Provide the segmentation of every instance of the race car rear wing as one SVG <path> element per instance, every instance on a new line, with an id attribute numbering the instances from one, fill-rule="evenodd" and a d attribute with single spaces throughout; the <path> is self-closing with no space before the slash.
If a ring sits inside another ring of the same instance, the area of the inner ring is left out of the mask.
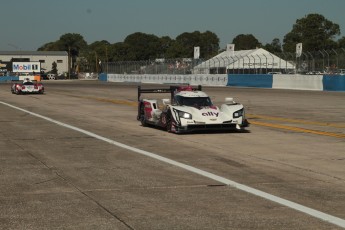
<path id="1" fill-rule="evenodd" d="M 170 93 L 171 97 L 171 101 L 173 101 L 174 95 L 175 92 L 178 91 L 188 90 L 189 91 L 201 91 L 202 89 L 201 85 L 196 86 L 198 87 L 194 87 L 187 85 L 189 86 L 170 86 L 170 88 L 164 88 L 146 89 L 142 89 L 141 86 L 138 86 L 138 101 L 140 101 L 141 94 L 144 93 Z"/>
<path id="2" fill-rule="evenodd" d="M 11 83 L 14 84 L 22 84 L 23 82 L 23 80 L 11 80 Z"/>

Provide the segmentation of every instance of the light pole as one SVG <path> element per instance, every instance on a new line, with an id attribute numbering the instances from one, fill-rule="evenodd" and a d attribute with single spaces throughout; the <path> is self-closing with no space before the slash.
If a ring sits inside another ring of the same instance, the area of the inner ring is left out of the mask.
<path id="1" fill-rule="evenodd" d="M 330 65 L 329 56 L 328 52 L 326 50 L 322 50 L 327 54 L 328 59 L 327 57 L 327 61 L 328 69 L 330 69 Z"/>
<path id="2" fill-rule="evenodd" d="M 332 50 L 336 55 L 336 68 L 339 68 L 338 58 L 338 54 L 333 48 Z"/>
<path id="3" fill-rule="evenodd" d="M 71 54 L 70 47 L 69 45 L 68 50 L 68 75 L 70 80 L 70 69 L 71 61 L 71 57 L 70 52 Z"/>
<path id="4" fill-rule="evenodd" d="M 96 59 L 98 59 L 96 50 L 95 53 L 95 62 L 96 72 L 98 75 L 98 60 Z"/>
<path id="5" fill-rule="evenodd" d="M 324 72 L 325 65 L 324 56 L 323 52 L 320 50 L 319 51 L 321 54 L 323 58 L 323 63 L 322 72 Z"/>
<path id="6" fill-rule="evenodd" d="M 106 66 L 107 64 L 106 68 L 106 72 L 108 75 L 108 50 L 106 45 L 105 49 L 106 53 Z"/>

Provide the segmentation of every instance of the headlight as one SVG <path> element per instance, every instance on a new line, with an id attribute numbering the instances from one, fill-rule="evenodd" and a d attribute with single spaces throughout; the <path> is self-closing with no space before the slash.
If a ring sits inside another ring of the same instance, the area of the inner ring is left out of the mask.
<path id="1" fill-rule="evenodd" d="M 233 113 L 233 118 L 238 118 L 242 116 L 243 116 L 244 112 L 244 110 L 242 109 L 240 110 L 239 110 Z"/>
<path id="2" fill-rule="evenodd" d="M 178 111 L 178 115 L 180 118 L 191 119 L 192 119 L 192 115 L 189 113 L 184 112 L 182 111 Z"/>

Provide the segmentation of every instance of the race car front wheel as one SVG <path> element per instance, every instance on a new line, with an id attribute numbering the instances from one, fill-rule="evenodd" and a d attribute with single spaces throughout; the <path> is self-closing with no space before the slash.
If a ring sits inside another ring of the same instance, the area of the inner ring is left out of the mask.
<path id="1" fill-rule="evenodd" d="M 167 116 L 167 120 L 166 127 L 167 132 L 171 132 L 172 128 L 172 123 L 171 118 Z"/>
<path id="2" fill-rule="evenodd" d="M 178 133 L 172 116 L 170 112 L 166 115 L 166 130 L 169 132 Z"/>

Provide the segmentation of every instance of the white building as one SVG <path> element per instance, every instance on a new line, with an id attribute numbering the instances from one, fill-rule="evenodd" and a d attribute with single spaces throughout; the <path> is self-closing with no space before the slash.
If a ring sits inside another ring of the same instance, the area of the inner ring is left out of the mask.
<path id="1" fill-rule="evenodd" d="M 57 65 L 58 75 L 68 71 L 68 53 L 65 51 L 0 51 L 0 63 L 2 72 L 5 72 L 4 68 L 6 68 L 6 64 L 13 62 L 41 62 L 41 71 L 48 72 L 52 70 L 52 65 L 54 61 Z M 7 71 L 13 71 L 8 69 L 10 65 L 7 65 Z"/>
<path id="2" fill-rule="evenodd" d="M 273 72 L 284 73 L 292 72 L 296 69 L 294 63 L 285 60 L 261 48 L 250 50 L 241 50 L 237 51 L 231 50 L 227 50 L 208 60 L 201 63 L 193 68 L 193 73 L 198 74 L 226 74 L 224 73 L 247 74 L 251 73 L 253 74 L 257 74 Z"/>

